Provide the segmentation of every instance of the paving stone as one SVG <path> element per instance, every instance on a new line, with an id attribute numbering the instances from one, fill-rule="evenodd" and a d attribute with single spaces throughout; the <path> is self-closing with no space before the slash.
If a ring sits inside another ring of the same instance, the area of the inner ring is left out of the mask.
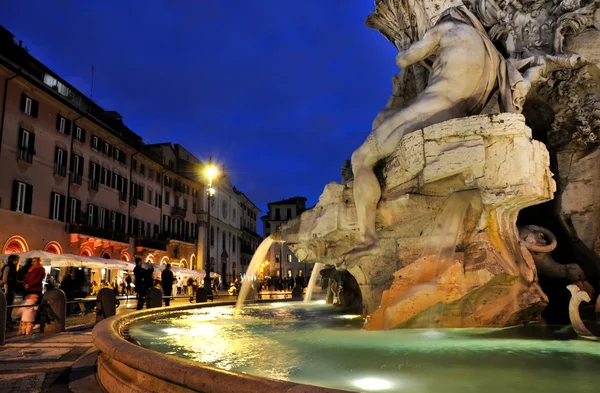
<path id="1" fill-rule="evenodd" d="M 42 387 L 45 377 L 45 373 L 21 373 L 17 374 L 0 375 L 0 389 L 2 392 L 19 393 L 38 393 L 42 391 Z"/>

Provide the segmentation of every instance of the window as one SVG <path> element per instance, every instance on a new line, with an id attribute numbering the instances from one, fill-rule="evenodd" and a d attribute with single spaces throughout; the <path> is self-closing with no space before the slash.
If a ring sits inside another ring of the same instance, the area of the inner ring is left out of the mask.
<path id="1" fill-rule="evenodd" d="M 292 254 L 288 254 L 287 257 L 287 261 L 288 263 L 292 263 L 293 261 L 293 259 Z"/>
<path id="2" fill-rule="evenodd" d="M 118 161 L 122 164 L 127 164 L 127 154 L 124 153 L 120 150 L 115 147 L 114 150 L 114 154 L 113 158 Z M 112 153 L 112 145 L 110 148 Z M 111 155 L 111 153 L 106 153 L 109 155 Z"/>
<path id="3" fill-rule="evenodd" d="M 75 140 L 77 140 L 79 142 L 83 143 L 85 142 L 86 134 L 86 130 L 78 126 L 76 126 L 75 131 Z"/>
<path id="4" fill-rule="evenodd" d="M 111 186 L 112 172 L 106 168 L 104 167 L 102 167 L 101 175 L 100 180 L 100 184 L 107 185 L 105 186 L 110 187 Z"/>
<path id="5" fill-rule="evenodd" d="M 161 183 L 162 179 L 162 177 L 161 173 L 158 173 L 157 171 L 156 176 L 156 181 L 157 183 Z"/>
<path id="6" fill-rule="evenodd" d="M 35 100 L 28 96 L 23 93 L 21 96 L 21 111 L 26 114 L 32 117 L 36 118 L 38 117 L 39 105 L 38 101 Z"/>
<path id="7" fill-rule="evenodd" d="M 112 156 L 113 151 L 113 147 L 108 142 L 104 142 L 103 148 L 103 152 L 105 155 Z M 118 148 L 117 151 L 118 153 Z"/>
<path id="8" fill-rule="evenodd" d="M 159 207 L 159 209 L 162 205 L 162 196 L 160 194 L 156 193 L 155 196 L 155 207 Z"/>
<path id="9" fill-rule="evenodd" d="M 165 203 L 166 205 L 170 205 L 170 194 L 167 190 L 165 193 Z"/>
<path id="10" fill-rule="evenodd" d="M 66 197 L 62 195 L 51 191 L 50 208 L 50 219 L 58 221 L 64 221 L 65 198 Z"/>
<path id="11" fill-rule="evenodd" d="M 133 172 L 137 172 L 137 160 L 132 158 L 131 163 L 132 170 Z M 118 149 L 117 150 L 118 152 Z"/>
<path id="12" fill-rule="evenodd" d="M 98 220 L 97 222 L 96 206 L 92 204 L 88 204 L 88 218 L 87 218 L 89 227 L 90 226 L 97 226 Z"/>
<path id="13" fill-rule="evenodd" d="M 163 215 L 163 233 L 167 233 L 170 232 L 171 226 L 171 217 L 166 215 Z"/>
<path id="14" fill-rule="evenodd" d="M 140 163 L 140 167 L 139 171 L 140 175 L 145 175 L 145 165 L 142 163 Z"/>
<path id="15" fill-rule="evenodd" d="M 83 184 L 82 183 L 83 173 L 84 161 L 83 157 L 72 153 L 71 160 L 71 167 L 70 167 L 72 183 L 79 185 Z"/>
<path id="16" fill-rule="evenodd" d="M 57 115 L 56 125 L 56 129 L 60 132 L 66 135 L 70 135 L 71 129 L 71 121 L 60 115 Z"/>
<path id="17" fill-rule="evenodd" d="M 99 224 L 100 228 L 105 229 L 105 224 L 107 223 L 108 217 L 107 213 L 105 208 L 101 207 L 99 209 Z"/>
<path id="18" fill-rule="evenodd" d="M 197 214 L 197 209 L 196 211 L 197 207 L 196 202 L 193 202 L 192 207 L 192 212 L 193 214 Z"/>
<path id="19" fill-rule="evenodd" d="M 147 202 L 148 204 L 152 204 L 153 202 L 153 195 L 152 190 L 148 190 L 147 195 Z"/>
<path id="20" fill-rule="evenodd" d="M 95 151 L 99 151 L 100 149 L 100 140 L 96 135 L 92 135 L 91 140 L 91 146 Z"/>
<path id="21" fill-rule="evenodd" d="M 150 179 L 154 179 L 154 172 L 152 168 L 148 168 L 148 178 Z"/>
<path id="22" fill-rule="evenodd" d="M 71 91 L 66 85 L 59 81 L 55 78 L 48 74 L 44 74 L 44 83 L 55 90 L 59 93 L 64 96 L 69 97 L 71 96 Z"/>
<path id="23" fill-rule="evenodd" d="M 281 209 L 277 208 L 275 210 L 275 220 L 280 220 L 280 210 Z"/>
<path id="24" fill-rule="evenodd" d="M 93 162 L 90 162 L 88 177 L 89 179 L 89 189 L 91 190 L 98 191 L 98 186 L 100 178 L 100 167 L 97 163 Z"/>
<path id="25" fill-rule="evenodd" d="M 72 223 L 80 223 L 80 219 L 81 203 L 82 202 L 77 199 L 73 198 L 70 198 L 69 209 L 69 222 Z"/>
<path id="26" fill-rule="evenodd" d="M 232 250 L 235 254 L 236 248 L 236 241 L 235 236 L 231 241 Z"/>
<path id="27" fill-rule="evenodd" d="M 66 176 L 67 160 L 67 153 L 63 148 L 55 147 L 54 170 L 54 174 L 57 176 L 64 177 Z"/>
<path id="28" fill-rule="evenodd" d="M 19 145 L 18 160 L 24 161 L 28 163 L 32 163 L 35 152 L 34 148 L 35 144 L 35 134 L 29 131 L 24 129 L 19 129 Z"/>
<path id="29" fill-rule="evenodd" d="M 11 210 L 28 214 L 31 214 L 32 200 L 32 196 L 33 186 L 16 180 L 14 180 L 13 183 L 12 195 L 11 204 Z"/>
<path id="30" fill-rule="evenodd" d="M 226 238 L 225 233 L 223 233 L 222 240 L 222 247 L 224 251 L 226 248 Z"/>
<path id="31" fill-rule="evenodd" d="M 174 164 L 173 161 L 169 160 L 168 163 L 169 168 L 172 168 L 170 169 L 174 168 Z"/>
<path id="32" fill-rule="evenodd" d="M 288 219 L 292 218 L 292 210 L 291 208 L 287 208 L 286 217 L 286 219 Z"/>

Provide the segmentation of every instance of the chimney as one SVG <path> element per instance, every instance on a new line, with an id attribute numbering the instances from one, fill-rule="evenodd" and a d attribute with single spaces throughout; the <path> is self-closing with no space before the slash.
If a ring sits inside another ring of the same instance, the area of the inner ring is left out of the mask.
<path id="1" fill-rule="evenodd" d="M 24 41 L 20 40 L 19 41 L 19 47 L 22 47 L 22 42 Z"/>

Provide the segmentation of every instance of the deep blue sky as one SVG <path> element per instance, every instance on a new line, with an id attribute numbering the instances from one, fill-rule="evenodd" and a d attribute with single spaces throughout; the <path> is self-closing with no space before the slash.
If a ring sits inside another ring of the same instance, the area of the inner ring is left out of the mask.
<path id="1" fill-rule="evenodd" d="M 340 180 L 340 166 L 364 140 L 370 131 L 372 119 L 385 105 L 391 91 L 391 77 L 398 71 L 394 63 L 395 49 L 379 33 L 364 26 L 364 20 L 374 6 L 372 0 L 112 0 L 92 1 L 68 0 L 4 0 L 0 20 L 32 54 L 84 93 L 90 94 L 91 66 L 95 67 L 93 99 L 107 110 L 116 110 L 123 115 L 125 124 L 149 143 L 169 141 L 180 143 L 204 161 L 211 155 L 225 165 L 233 184 L 244 191 L 265 213 L 266 203 L 298 195 L 307 196 L 309 205 L 315 204 L 326 183 Z"/>

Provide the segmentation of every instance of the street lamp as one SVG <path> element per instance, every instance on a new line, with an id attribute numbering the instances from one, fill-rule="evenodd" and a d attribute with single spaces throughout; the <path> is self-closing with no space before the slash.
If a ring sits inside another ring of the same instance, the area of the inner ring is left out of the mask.
<path id="1" fill-rule="evenodd" d="M 215 190 L 213 187 L 213 180 L 218 176 L 218 170 L 212 163 L 212 157 L 210 157 L 204 173 L 207 179 L 207 206 L 208 204 L 207 213 L 206 246 L 206 255 L 205 270 L 204 287 L 206 294 L 209 295 L 211 286 L 211 282 L 210 273 L 212 268 L 210 261 L 210 244 L 211 228 L 210 224 L 211 214 L 211 201 L 215 194 Z"/>

